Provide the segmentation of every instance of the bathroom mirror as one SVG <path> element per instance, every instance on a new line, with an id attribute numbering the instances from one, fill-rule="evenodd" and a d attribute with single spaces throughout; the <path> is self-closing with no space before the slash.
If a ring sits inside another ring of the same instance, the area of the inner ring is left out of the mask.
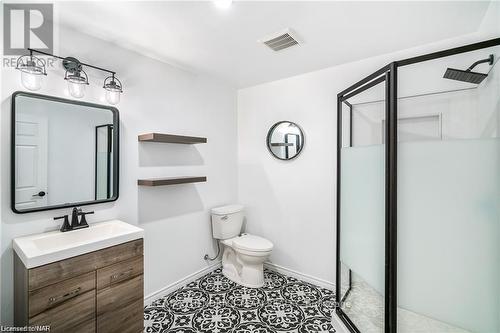
<path id="1" fill-rule="evenodd" d="M 280 121 L 272 126 L 268 132 L 267 139 L 267 145 L 268 149 L 273 156 L 281 160 L 290 160 L 298 156 L 301 152 L 303 148 L 305 139 L 302 129 L 295 123 L 288 121 Z"/>
<path id="2" fill-rule="evenodd" d="M 118 173 L 119 119 L 118 110 L 113 107 L 24 92 L 17 92 L 12 95 L 11 181 L 11 190 L 12 210 L 17 213 L 24 213 L 114 201 L 118 198 Z"/>

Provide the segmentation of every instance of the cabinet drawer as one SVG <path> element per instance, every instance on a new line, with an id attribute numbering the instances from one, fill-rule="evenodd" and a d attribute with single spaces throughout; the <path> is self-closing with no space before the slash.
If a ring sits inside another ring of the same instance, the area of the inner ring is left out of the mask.
<path id="1" fill-rule="evenodd" d="M 33 317 L 39 313 L 59 305 L 88 291 L 95 289 L 95 272 L 91 272 L 80 276 L 76 277 L 42 288 L 29 292 L 29 317 Z"/>
<path id="2" fill-rule="evenodd" d="M 112 312 L 105 312 L 97 318 L 97 333 L 142 333 L 144 328 L 143 322 L 144 314 L 144 302 L 142 298 Z"/>
<path id="3" fill-rule="evenodd" d="M 70 332 L 75 333 L 86 333 L 95 332 L 95 290 L 90 291 L 75 297 L 57 306 L 47 310 L 37 315 L 29 320 L 29 325 L 50 325 L 51 327 L 50 333 L 66 333 Z"/>
<path id="4" fill-rule="evenodd" d="M 132 278 L 143 274 L 143 256 L 139 256 L 132 259 L 99 269 L 97 272 L 97 289 L 99 290 L 108 287 L 112 285 Z"/>
<path id="5" fill-rule="evenodd" d="M 97 251 L 66 259 L 61 261 L 30 269 L 28 273 L 28 289 L 33 290 L 39 288 L 73 277 L 122 261 L 138 256 L 143 254 L 143 240 L 140 239 L 129 242 Z"/>

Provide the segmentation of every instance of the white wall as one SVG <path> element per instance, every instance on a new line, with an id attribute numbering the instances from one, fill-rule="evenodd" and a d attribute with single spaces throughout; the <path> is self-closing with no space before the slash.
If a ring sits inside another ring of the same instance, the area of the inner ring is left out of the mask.
<path id="1" fill-rule="evenodd" d="M 315 276 L 333 283 L 335 279 L 335 224 L 336 126 L 336 94 L 358 80 L 389 62 L 404 57 L 396 54 L 352 63 L 240 90 L 238 94 L 238 115 L 239 201 L 247 206 L 247 231 L 269 238 L 275 245 L 270 261 L 276 264 Z M 289 162 L 277 160 L 270 155 L 265 145 L 267 132 L 274 123 L 282 120 L 293 121 L 303 128 L 305 135 L 305 146 L 300 156 Z"/>
<path id="2" fill-rule="evenodd" d="M 389 62 L 500 36 L 500 3 L 493 2 L 478 33 L 421 47 L 346 64 L 240 90 L 238 94 L 238 121 L 239 201 L 247 206 L 247 231 L 270 239 L 276 245 L 270 259 L 274 263 L 332 282 L 335 280 L 335 216 L 336 204 L 335 191 L 336 157 L 336 94 Z M 300 156 L 293 161 L 285 162 L 274 159 L 267 151 L 265 140 L 269 128 L 279 120 L 290 120 L 301 126 L 305 133 L 305 147 Z"/>
<path id="3" fill-rule="evenodd" d="M 118 202 L 85 207 L 85 210 L 93 210 L 97 213 L 89 218 L 89 223 L 117 218 L 139 226 L 145 229 L 145 296 L 207 266 L 202 255 L 214 252 L 209 221 L 209 208 L 237 201 L 237 156 L 236 93 L 234 89 L 209 78 L 180 70 L 113 45 L 72 31 L 60 29 L 59 54 L 76 56 L 80 60 L 116 70 L 124 85 L 122 100 L 118 106 L 121 121 L 120 146 L 120 197 Z M 53 216 L 69 213 L 70 209 L 17 215 L 10 210 L 10 171 L 8 165 L 10 150 L 10 96 L 14 91 L 23 89 L 19 82 L 19 73 L 12 69 L 2 68 L 1 111 L 1 156 L 2 164 L 0 181 L 1 187 L 1 316 L 2 324 L 12 323 L 12 290 L 13 286 L 11 241 L 15 237 L 56 229 L 59 224 L 51 220 Z M 194 146 L 162 144 L 138 144 L 137 134 L 152 131 L 208 137 L 208 143 Z M 208 182 L 199 184 L 154 188 L 138 188 L 137 178 L 178 175 L 203 175 L 208 177 Z M 66 84 L 62 77 L 64 71 L 60 67 L 50 71 L 39 93 L 63 97 Z M 89 70 L 90 84 L 86 97 L 82 100 L 103 104 L 102 73 Z"/>

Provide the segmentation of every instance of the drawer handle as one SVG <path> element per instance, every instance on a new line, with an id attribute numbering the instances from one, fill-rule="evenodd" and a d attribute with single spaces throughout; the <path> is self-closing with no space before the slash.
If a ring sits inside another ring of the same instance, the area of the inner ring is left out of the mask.
<path id="1" fill-rule="evenodd" d="M 58 296 L 50 297 L 49 299 L 49 303 L 52 303 L 68 299 L 78 295 L 81 290 L 81 287 L 79 287 L 65 294 Z"/>
<path id="2" fill-rule="evenodd" d="M 118 273 L 111 275 L 110 279 L 110 283 L 113 283 L 121 280 L 125 278 L 130 276 L 133 272 L 133 269 L 130 269 L 124 272 Z"/>

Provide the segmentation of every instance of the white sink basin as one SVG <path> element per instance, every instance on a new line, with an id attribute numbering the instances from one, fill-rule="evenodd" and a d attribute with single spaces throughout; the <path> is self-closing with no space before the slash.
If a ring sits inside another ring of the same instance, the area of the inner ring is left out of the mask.
<path id="1" fill-rule="evenodd" d="M 142 238 L 144 234 L 143 229 L 137 227 L 118 220 L 90 224 L 89 228 L 82 229 L 66 232 L 56 231 L 16 238 L 12 241 L 14 250 L 27 268 L 32 268 L 83 254 L 137 239 Z"/>

